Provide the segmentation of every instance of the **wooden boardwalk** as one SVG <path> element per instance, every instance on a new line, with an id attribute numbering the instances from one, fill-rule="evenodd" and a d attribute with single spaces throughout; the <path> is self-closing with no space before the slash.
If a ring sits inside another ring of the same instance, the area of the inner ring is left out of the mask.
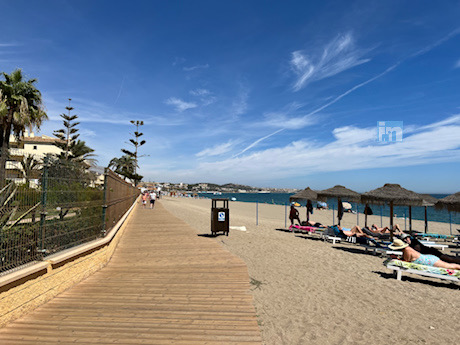
<path id="1" fill-rule="evenodd" d="M 168 213 L 158 201 L 153 210 L 136 207 L 112 259 L 106 267 L 28 315 L 0 329 L 0 344 L 4 345 L 73 343 L 94 344 L 182 344 L 186 345 L 203 344 L 261 344 L 261 338 L 251 294 L 247 268 L 244 262 L 220 246 L 214 239 L 198 236 L 187 224 Z"/>

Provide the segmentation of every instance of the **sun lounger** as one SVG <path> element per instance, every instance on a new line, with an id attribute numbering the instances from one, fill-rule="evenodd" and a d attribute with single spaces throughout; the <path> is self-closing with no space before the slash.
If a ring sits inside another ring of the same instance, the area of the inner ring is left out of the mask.
<path id="1" fill-rule="evenodd" d="M 421 243 L 427 247 L 431 247 L 440 249 L 442 251 L 446 248 L 450 247 L 448 245 L 438 244 L 431 242 L 426 242 L 422 241 L 419 243 Z"/>
<path id="2" fill-rule="evenodd" d="M 445 240 L 453 239 L 456 237 L 452 235 L 447 235 L 431 233 L 423 233 L 417 232 L 412 235 L 418 238 L 422 238 L 441 239 L 447 239 Z"/>
<path id="3" fill-rule="evenodd" d="M 310 226 L 306 226 L 292 225 L 288 228 L 292 231 L 296 232 L 297 229 L 300 232 L 308 232 L 312 233 L 322 231 L 325 229 L 323 228 L 316 227 Z"/>
<path id="4" fill-rule="evenodd" d="M 337 242 L 341 242 L 342 238 L 334 236 L 324 235 L 323 236 L 323 240 L 326 241 L 331 241 L 334 245 Z"/>
<path id="5" fill-rule="evenodd" d="M 337 229 L 334 229 L 334 227 L 329 227 L 324 230 L 324 231 L 322 235 L 323 240 L 326 241 L 331 241 L 334 245 L 336 242 L 340 242 L 344 240 L 351 243 L 356 243 L 357 238 L 354 236 L 347 236 Z"/>
<path id="6" fill-rule="evenodd" d="M 359 245 L 364 248 L 366 252 L 369 252 L 375 255 L 378 254 L 382 254 L 387 256 L 392 255 L 399 255 L 397 256 L 404 254 L 400 251 L 398 251 L 392 250 L 386 247 L 378 247 L 371 245 L 367 245 L 361 244 L 363 245 Z"/>
<path id="7" fill-rule="evenodd" d="M 388 268 L 392 270 L 396 273 L 396 279 L 401 281 L 402 272 L 415 274 L 430 277 L 457 282 L 460 282 L 460 270 L 454 270 L 430 266 L 416 264 L 400 260 L 392 259 L 388 259 L 384 261 L 384 265 Z"/>

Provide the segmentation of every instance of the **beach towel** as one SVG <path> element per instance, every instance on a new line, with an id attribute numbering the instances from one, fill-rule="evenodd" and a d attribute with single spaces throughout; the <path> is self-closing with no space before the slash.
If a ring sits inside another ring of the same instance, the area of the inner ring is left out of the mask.
<path id="1" fill-rule="evenodd" d="M 456 278 L 460 279 L 460 270 L 455 270 L 437 267 L 417 264 L 400 260 L 394 259 L 388 259 L 384 261 L 384 266 L 394 266 L 402 268 L 411 269 L 436 274 L 456 277 Z"/>

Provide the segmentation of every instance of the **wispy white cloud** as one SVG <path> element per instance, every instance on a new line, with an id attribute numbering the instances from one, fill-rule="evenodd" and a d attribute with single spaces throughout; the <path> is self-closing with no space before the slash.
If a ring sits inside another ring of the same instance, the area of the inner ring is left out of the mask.
<path id="1" fill-rule="evenodd" d="M 356 85 L 333 99 L 329 102 L 322 106 L 310 112 L 307 116 L 311 116 L 316 114 L 321 111 L 334 104 L 344 97 L 358 89 L 374 81 L 379 78 L 380 78 L 393 70 L 401 63 L 399 62 L 391 66 L 381 73 L 363 82 Z"/>
<path id="2" fill-rule="evenodd" d="M 460 59 L 455 63 L 454 68 L 460 68 Z"/>
<path id="3" fill-rule="evenodd" d="M 410 58 L 419 56 L 424 54 L 428 52 L 447 41 L 456 36 L 460 34 L 460 27 L 459 27 L 450 32 L 446 35 L 432 44 L 428 45 L 412 54 Z"/>
<path id="4" fill-rule="evenodd" d="M 344 97 L 358 89 L 382 77 L 397 68 L 397 67 L 408 59 L 417 57 L 426 53 L 452 38 L 460 33 L 460 29 L 456 29 L 450 33 L 434 43 L 427 46 L 411 55 L 407 58 L 399 61 L 389 67 L 381 73 L 363 82 L 358 84 L 336 97 L 331 100 L 331 101 L 307 114 L 307 116 L 313 115 L 321 111 L 334 104 Z"/>
<path id="5" fill-rule="evenodd" d="M 210 91 L 206 89 L 202 89 L 198 88 L 199 89 L 191 90 L 189 92 L 190 94 L 197 97 L 200 97 L 201 105 L 203 106 L 207 106 L 216 102 L 217 98 L 213 96 L 212 95 L 211 91 Z"/>
<path id="6" fill-rule="evenodd" d="M 125 77 L 123 77 L 119 90 L 119 91 L 116 98 L 115 103 L 116 105 L 117 103 L 122 91 L 124 82 L 125 81 Z"/>
<path id="7" fill-rule="evenodd" d="M 254 125 L 259 126 L 265 126 L 277 128 L 292 129 L 300 129 L 311 125 L 316 123 L 318 119 L 314 114 L 299 114 L 299 110 L 303 106 L 299 103 L 294 102 L 289 104 L 279 111 L 265 113 L 263 122 L 257 123 Z"/>
<path id="8" fill-rule="evenodd" d="M 172 66 L 174 66 L 182 64 L 186 61 L 186 59 L 182 57 L 175 57 L 174 62 L 173 60 Z"/>
<path id="9" fill-rule="evenodd" d="M 113 108 L 102 103 L 75 97 L 72 100 L 72 106 L 76 109 L 72 112 L 78 115 L 78 121 L 82 123 L 98 123 L 120 125 L 125 125 L 129 124 L 129 119 L 136 118 L 141 119 L 147 124 L 152 123 L 158 126 L 176 126 L 183 123 L 183 119 L 177 116 L 173 117 L 167 115 L 163 116 L 141 113 L 126 112 L 113 109 Z M 52 96 L 44 92 L 43 97 L 45 106 L 50 122 L 61 122 L 62 120 L 60 114 L 68 112 L 64 108 L 68 105 L 68 101 L 64 96 L 60 102 Z"/>
<path id="10" fill-rule="evenodd" d="M 205 149 L 197 153 L 195 156 L 200 157 L 212 156 L 216 156 L 224 154 L 230 151 L 231 151 L 235 144 L 235 142 L 231 140 L 227 142 L 222 144 L 216 145 L 210 148 Z"/>
<path id="11" fill-rule="evenodd" d="M 238 117 L 238 116 L 243 114 L 246 113 L 248 107 L 249 89 L 249 88 L 242 84 L 241 83 L 236 99 L 232 102 L 232 106 L 231 111 L 234 117 Z"/>
<path id="12" fill-rule="evenodd" d="M 22 44 L 14 43 L 0 43 L 0 48 L 3 47 L 12 47 L 19 46 Z"/>
<path id="13" fill-rule="evenodd" d="M 81 136 L 82 137 L 97 137 L 97 135 L 95 131 L 87 129 L 81 129 L 80 128 L 79 133 Z"/>
<path id="14" fill-rule="evenodd" d="M 191 90 L 190 89 L 189 93 L 194 96 L 206 96 L 211 94 L 211 92 L 210 91 L 206 89 L 202 89 L 198 88 L 199 89 Z"/>
<path id="15" fill-rule="evenodd" d="M 252 148 L 259 144 L 261 142 L 278 133 L 284 130 L 284 128 L 276 131 L 257 140 L 252 143 L 241 151 L 233 156 L 233 158 L 241 155 Z"/>
<path id="16" fill-rule="evenodd" d="M 298 91 L 304 87 L 309 83 L 315 81 L 330 77 L 356 66 L 370 61 L 370 59 L 361 58 L 369 51 L 356 48 L 351 33 L 339 36 L 325 46 L 320 53 L 313 56 L 307 55 L 307 51 L 294 51 L 290 61 L 292 70 L 297 74 L 297 79 L 293 87 L 293 91 Z"/>
<path id="17" fill-rule="evenodd" d="M 187 67 L 183 67 L 183 70 L 189 72 L 189 71 L 193 71 L 199 69 L 205 69 L 209 68 L 209 64 L 206 64 L 202 65 L 198 65 Z"/>
<path id="18" fill-rule="evenodd" d="M 248 155 L 242 154 L 266 137 L 259 139 L 237 155 L 221 161 L 200 163 L 196 170 L 200 172 L 207 171 L 217 174 L 223 179 L 239 177 L 248 180 L 262 176 L 266 178 L 284 178 L 294 176 L 305 175 L 322 172 L 356 170 L 371 168 L 399 167 L 450 162 L 460 162 L 460 115 L 456 115 L 445 120 L 420 128 L 413 133 L 404 137 L 402 142 L 392 143 L 382 143 L 377 141 L 377 128 L 362 128 L 350 126 L 333 129 L 334 140 L 328 144 L 306 140 L 295 141 L 283 147 L 255 151 Z M 194 171 L 188 171 L 187 174 L 194 174 Z M 280 130 L 270 135 L 277 134 Z"/>
<path id="19" fill-rule="evenodd" d="M 195 108 L 197 107 L 197 104 L 192 102 L 186 102 L 180 99 L 173 97 L 171 97 L 165 101 L 165 104 L 174 106 L 176 109 L 176 110 L 180 112 L 184 111 L 188 109 Z"/>

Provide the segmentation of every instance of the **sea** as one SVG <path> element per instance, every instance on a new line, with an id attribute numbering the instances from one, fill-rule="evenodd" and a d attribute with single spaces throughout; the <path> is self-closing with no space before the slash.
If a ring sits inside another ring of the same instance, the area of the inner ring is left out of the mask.
<path id="1" fill-rule="evenodd" d="M 242 202 L 257 203 L 283 205 L 289 205 L 289 197 L 295 193 L 224 193 L 220 194 L 206 193 L 198 193 L 201 198 L 227 198 L 231 201 L 233 197 L 236 201 Z M 438 210 L 433 207 L 427 207 L 427 215 L 428 221 L 432 221 L 456 224 L 460 224 L 460 213 L 451 212 L 451 213 L 445 210 Z M 374 215 L 390 216 L 390 209 L 388 205 L 381 206 L 379 205 L 370 205 Z M 425 220 L 425 207 L 412 207 L 412 219 L 417 220 Z M 398 217 L 404 218 L 409 216 L 408 206 L 394 206 L 394 214 Z M 365 205 L 355 203 L 351 203 L 353 211 L 363 213 Z M 330 209 L 337 209 L 337 199 L 331 198 L 327 202 Z M 447 196 L 447 194 L 430 194 L 439 199 Z M 301 206 L 306 206 L 306 201 L 300 202 Z M 316 207 L 316 203 L 314 201 L 312 206 Z M 341 201 L 346 202 L 346 200 Z"/>

